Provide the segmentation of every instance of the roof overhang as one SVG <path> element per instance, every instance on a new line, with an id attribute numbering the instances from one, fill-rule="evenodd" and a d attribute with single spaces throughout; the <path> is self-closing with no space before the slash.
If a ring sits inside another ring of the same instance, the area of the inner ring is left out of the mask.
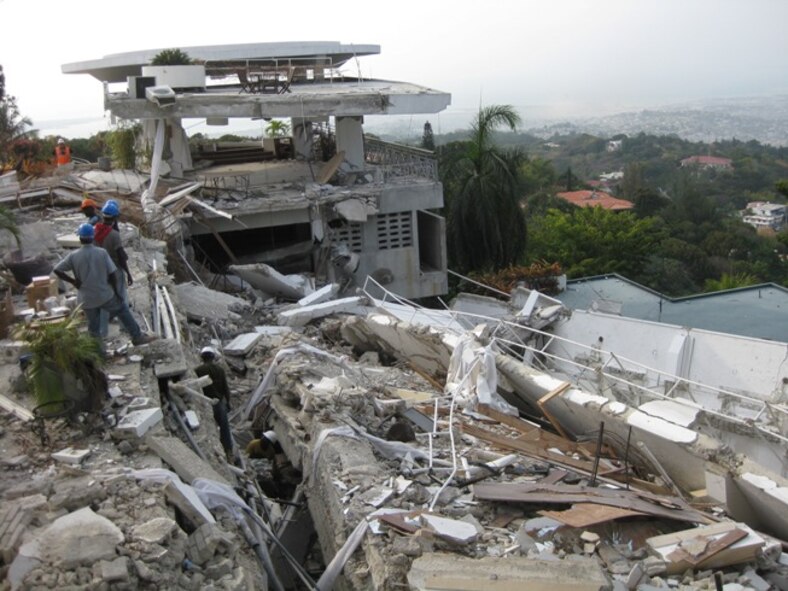
<path id="1" fill-rule="evenodd" d="M 258 43 L 224 45 L 181 47 L 192 59 L 203 61 L 241 62 L 271 59 L 283 60 L 292 59 L 304 63 L 313 57 L 321 63 L 327 58 L 333 67 L 337 67 L 356 57 L 380 54 L 380 46 L 369 44 L 344 44 L 333 41 L 306 41 L 302 42 Z M 142 67 L 150 64 L 154 57 L 165 48 L 160 48 L 108 55 L 100 59 L 64 64 L 60 67 L 64 74 L 89 74 L 103 82 L 125 82 L 128 76 L 141 76 Z"/>

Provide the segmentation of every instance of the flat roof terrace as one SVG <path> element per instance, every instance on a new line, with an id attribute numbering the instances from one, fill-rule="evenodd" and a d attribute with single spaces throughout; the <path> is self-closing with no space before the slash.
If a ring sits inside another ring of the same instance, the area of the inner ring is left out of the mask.
<path id="1" fill-rule="evenodd" d="M 328 62 L 334 67 L 338 67 L 353 58 L 380 54 L 380 46 L 368 44 L 344 44 L 334 41 L 293 41 L 293 42 L 259 43 L 185 47 L 179 48 L 199 63 L 212 61 L 242 65 L 253 60 L 296 60 L 302 64 L 308 63 L 323 64 Z M 106 55 L 100 59 L 69 63 L 61 66 L 61 71 L 65 74 L 88 74 L 103 82 L 125 82 L 128 76 L 141 76 L 143 66 L 150 65 L 155 56 L 166 48 L 160 48 Z"/>

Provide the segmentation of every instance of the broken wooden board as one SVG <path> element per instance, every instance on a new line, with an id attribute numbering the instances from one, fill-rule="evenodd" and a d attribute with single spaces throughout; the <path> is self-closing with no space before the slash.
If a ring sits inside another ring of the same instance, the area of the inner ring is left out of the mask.
<path id="1" fill-rule="evenodd" d="M 538 512 L 541 515 L 552 518 L 573 528 L 586 528 L 595 525 L 627 517 L 638 516 L 644 516 L 645 514 L 641 512 L 623 508 L 589 503 L 576 503 L 569 510 L 559 511 L 542 510 Z"/>
<path id="2" fill-rule="evenodd" d="M 536 442 L 541 442 L 543 447 L 554 447 L 559 449 L 564 453 L 568 454 L 575 453 L 581 448 L 588 454 L 593 454 L 594 450 L 590 448 L 585 444 L 574 442 L 567 438 L 556 435 L 524 420 L 514 416 L 503 413 L 485 404 L 479 404 L 476 411 L 487 416 L 513 429 L 524 436 L 519 438 L 524 440 Z"/>
<path id="3" fill-rule="evenodd" d="M 637 511 L 649 515 L 693 523 L 709 524 L 709 517 L 689 506 L 683 499 L 666 496 L 659 496 L 641 491 L 611 489 L 559 484 L 545 485 L 534 483 L 492 483 L 474 484 L 473 489 L 474 497 L 481 500 L 541 504 L 561 504 L 592 503 Z"/>
<path id="4" fill-rule="evenodd" d="M 678 548 L 667 557 L 672 561 L 685 560 L 695 567 L 747 536 L 747 532 L 737 529 L 728 532 L 721 537 L 713 540 L 709 538 L 702 536 L 697 537 L 690 540 L 700 541 L 699 547 L 702 549 L 698 552 L 690 552 L 690 546 L 684 541 L 680 543 Z"/>
<path id="5" fill-rule="evenodd" d="M 344 160 L 345 156 L 345 151 L 338 151 L 322 168 L 316 182 L 320 184 L 324 184 L 328 183 L 337 171 Z"/>
<path id="6" fill-rule="evenodd" d="M 578 452 L 587 457 L 589 451 L 581 444 L 575 444 L 532 425 L 518 418 L 485 409 L 485 414 L 494 416 L 496 420 L 522 433 L 520 437 L 510 438 L 475 426 L 467 422 L 462 423 L 464 432 L 501 448 L 520 452 L 525 455 L 547 461 L 554 465 L 569 468 L 585 475 L 592 475 L 593 463 L 586 459 L 576 459 L 571 456 L 571 448 L 560 453 L 548 449 L 553 448 L 561 449 L 561 443 L 575 445 Z M 632 487 L 660 495 L 672 495 L 671 491 L 659 485 L 616 472 L 606 460 L 600 464 L 598 480 L 617 485 L 628 482 Z M 524 426 L 514 427 L 521 423 L 533 431 L 525 433 Z"/>
<path id="7" fill-rule="evenodd" d="M 765 544 L 765 540 L 745 524 L 734 522 L 722 522 L 714 524 L 653 537 L 646 539 L 646 544 L 654 553 L 665 561 L 667 566 L 667 574 L 677 574 L 685 572 L 688 568 L 711 569 L 748 562 L 756 559 Z M 696 558 L 703 558 L 693 565 L 683 556 L 683 552 L 673 555 L 680 548 L 680 544 L 699 537 L 703 537 L 711 540 L 703 553 Z M 737 530 L 744 532 L 745 536 L 727 546 L 718 548 L 733 538 L 732 536 L 725 539 L 726 535 Z M 724 540 L 715 545 L 715 541 Z"/>
<path id="8" fill-rule="evenodd" d="M 549 411 L 546 407 L 546 404 L 553 398 L 561 394 L 571 387 L 571 383 L 567 382 L 563 382 L 563 383 L 543 396 L 537 401 L 537 405 L 544 415 L 558 432 L 562 436 L 568 440 L 568 435 L 559 422 Z"/>

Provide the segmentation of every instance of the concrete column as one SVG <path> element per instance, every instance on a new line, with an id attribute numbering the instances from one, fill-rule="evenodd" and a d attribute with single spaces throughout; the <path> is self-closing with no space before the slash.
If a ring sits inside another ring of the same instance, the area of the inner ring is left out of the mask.
<path id="1" fill-rule="evenodd" d="M 363 122 L 363 117 L 336 117 L 336 135 L 337 151 L 345 151 L 345 161 L 342 166 L 342 170 L 355 171 L 364 169 L 364 152 L 362 126 Z"/>
<path id="2" fill-rule="evenodd" d="M 313 154 L 313 137 L 312 122 L 308 120 L 300 118 L 291 118 L 291 126 L 295 158 L 298 160 L 312 160 Z"/>
<path id="3" fill-rule="evenodd" d="M 187 135 L 182 125 L 180 118 L 168 118 L 167 122 L 170 133 L 168 135 L 170 152 L 171 156 L 169 163 L 174 176 L 182 176 L 183 171 L 192 169 L 193 166 L 189 144 Z"/>

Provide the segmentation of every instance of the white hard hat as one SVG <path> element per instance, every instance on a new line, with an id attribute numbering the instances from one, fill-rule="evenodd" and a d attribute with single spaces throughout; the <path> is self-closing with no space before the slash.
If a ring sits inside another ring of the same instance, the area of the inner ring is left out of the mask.
<path id="1" fill-rule="evenodd" d="M 59 138 L 57 142 L 59 144 L 64 144 L 65 142 L 66 141 L 62 138 Z"/>
<path id="2" fill-rule="evenodd" d="M 218 357 L 219 355 L 217 350 L 213 347 L 209 346 L 204 346 L 200 351 L 200 355 L 202 356 L 206 354 L 210 354 L 214 356 L 214 357 Z"/>
<path id="3" fill-rule="evenodd" d="M 278 443 L 278 439 L 276 433 L 272 430 L 271 430 L 263 432 L 263 436 L 267 439 L 272 443 Z"/>

